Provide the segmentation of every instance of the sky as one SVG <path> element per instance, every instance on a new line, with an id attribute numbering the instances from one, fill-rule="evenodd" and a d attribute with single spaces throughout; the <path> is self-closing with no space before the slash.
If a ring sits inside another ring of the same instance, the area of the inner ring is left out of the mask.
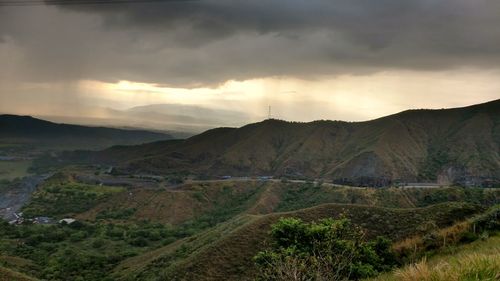
<path id="1" fill-rule="evenodd" d="M 198 131 L 217 126 L 239 126 L 266 118 L 271 105 L 271 117 L 295 121 L 309 121 L 323 119 L 363 121 L 414 108 L 443 108 L 464 106 L 500 98 L 500 0 L 252 0 L 160 0 L 144 3 L 126 3 L 89 4 L 89 0 L 72 0 L 74 5 L 63 5 L 60 0 L 0 0 L 0 112 L 40 116 L 68 122 Z M 29 1 L 28 5 L 13 5 L 19 1 Z"/>

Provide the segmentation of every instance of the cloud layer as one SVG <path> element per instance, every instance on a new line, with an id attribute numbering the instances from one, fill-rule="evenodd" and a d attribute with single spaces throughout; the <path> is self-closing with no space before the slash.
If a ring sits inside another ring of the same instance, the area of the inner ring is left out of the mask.
<path id="1" fill-rule="evenodd" d="M 365 74 L 397 69 L 432 71 L 464 67 L 473 68 L 498 68 L 500 59 L 500 2 L 495 0 L 405 0 L 219 0 L 201 0 L 197 1 L 166 1 L 162 3 L 31 7 L 0 7 L 0 57 L 9 66 L 0 70 L 0 75 L 24 81 L 41 82 L 88 80 L 112 81 L 127 80 L 187 87 L 214 85 L 229 80 L 243 80 L 274 76 L 312 79 L 343 74 Z"/>

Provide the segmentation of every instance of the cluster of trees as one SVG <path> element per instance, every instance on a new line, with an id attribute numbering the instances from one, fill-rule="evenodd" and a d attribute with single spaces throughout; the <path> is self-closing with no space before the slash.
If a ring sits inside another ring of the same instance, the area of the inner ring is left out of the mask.
<path id="1" fill-rule="evenodd" d="M 119 187 L 103 186 L 83 184 L 79 183 L 64 182 L 60 183 L 49 184 L 43 188 L 35 192 L 30 202 L 23 209 L 25 217 L 46 216 L 55 217 L 69 214 L 80 213 L 85 211 L 96 205 L 101 201 L 107 198 L 114 193 L 122 192 L 125 188 Z"/>
<path id="2" fill-rule="evenodd" d="M 46 225 L 28 224 L 16 226 L 10 225 L 6 222 L 0 222 L 0 253 L 11 256 L 21 257 L 33 261 L 38 268 L 34 273 L 36 277 L 46 280 L 80 280 L 93 281 L 112 280 L 108 275 L 112 272 L 112 268 L 119 262 L 124 259 L 170 243 L 178 239 L 182 234 L 174 228 L 167 225 L 146 222 L 121 224 L 75 222 L 71 224 Z"/>
<path id="3" fill-rule="evenodd" d="M 96 218 L 97 220 L 104 219 L 127 219 L 131 216 L 136 212 L 136 208 L 127 208 L 125 209 L 107 209 L 102 211 L 97 214 Z"/>
<path id="4" fill-rule="evenodd" d="M 348 219 L 344 218 L 338 220 L 326 219 L 315 222 L 308 223 L 296 218 L 284 218 L 272 226 L 271 233 L 272 241 L 269 249 L 258 253 L 254 258 L 259 270 L 258 280 L 275 281 L 336 280 L 356 280 L 373 276 L 381 272 L 389 270 L 397 265 L 395 256 L 390 248 L 391 244 L 389 240 L 379 237 L 373 241 L 365 241 L 363 232 L 360 228 L 353 225 Z"/>

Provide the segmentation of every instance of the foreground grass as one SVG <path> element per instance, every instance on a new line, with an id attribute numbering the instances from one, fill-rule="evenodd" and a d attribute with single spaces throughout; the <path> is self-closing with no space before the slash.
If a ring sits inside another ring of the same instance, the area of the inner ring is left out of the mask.
<path id="1" fill-rule="evenodd" d="M 490 281 L 500 280 L 500 237 L 496 236 L 456 248 L 450 248 L 428 260 L 424 259 L 418 262 L 396 270 L 394 272 L 382 275 L 375 279 L 369 281 L 469 281 L 477 280 Z"/>

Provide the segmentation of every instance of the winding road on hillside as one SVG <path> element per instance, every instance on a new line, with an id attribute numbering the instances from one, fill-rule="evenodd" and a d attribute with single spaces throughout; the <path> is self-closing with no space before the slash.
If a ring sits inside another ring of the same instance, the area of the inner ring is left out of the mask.
<path id="1" fill-rule="evenodd" d="M 336 184 L 329 182 L 325 182 L 321 180 L 307 181 L 309 180 L 286 180 L 270 178 L 263 179 L 250 177 L 230 177 L 232 178 L 224 179 L 199 180 L 189 180 L 183 183 L 183 184 L 190 183 L 202 183 L 225 182 L 241 182 L 248 181 L 271 182 L 276 182 L 301 183 L 305 184 L 306 183 L 310 183 L 316 185 L 320 184 L 322 185 L 336 187 L 345 187 L 342 185 Z M 354 187 L 357 188 L 364 188 L 362 187 Z M 182 185 L 181 183 L 179 186 Z"/>

